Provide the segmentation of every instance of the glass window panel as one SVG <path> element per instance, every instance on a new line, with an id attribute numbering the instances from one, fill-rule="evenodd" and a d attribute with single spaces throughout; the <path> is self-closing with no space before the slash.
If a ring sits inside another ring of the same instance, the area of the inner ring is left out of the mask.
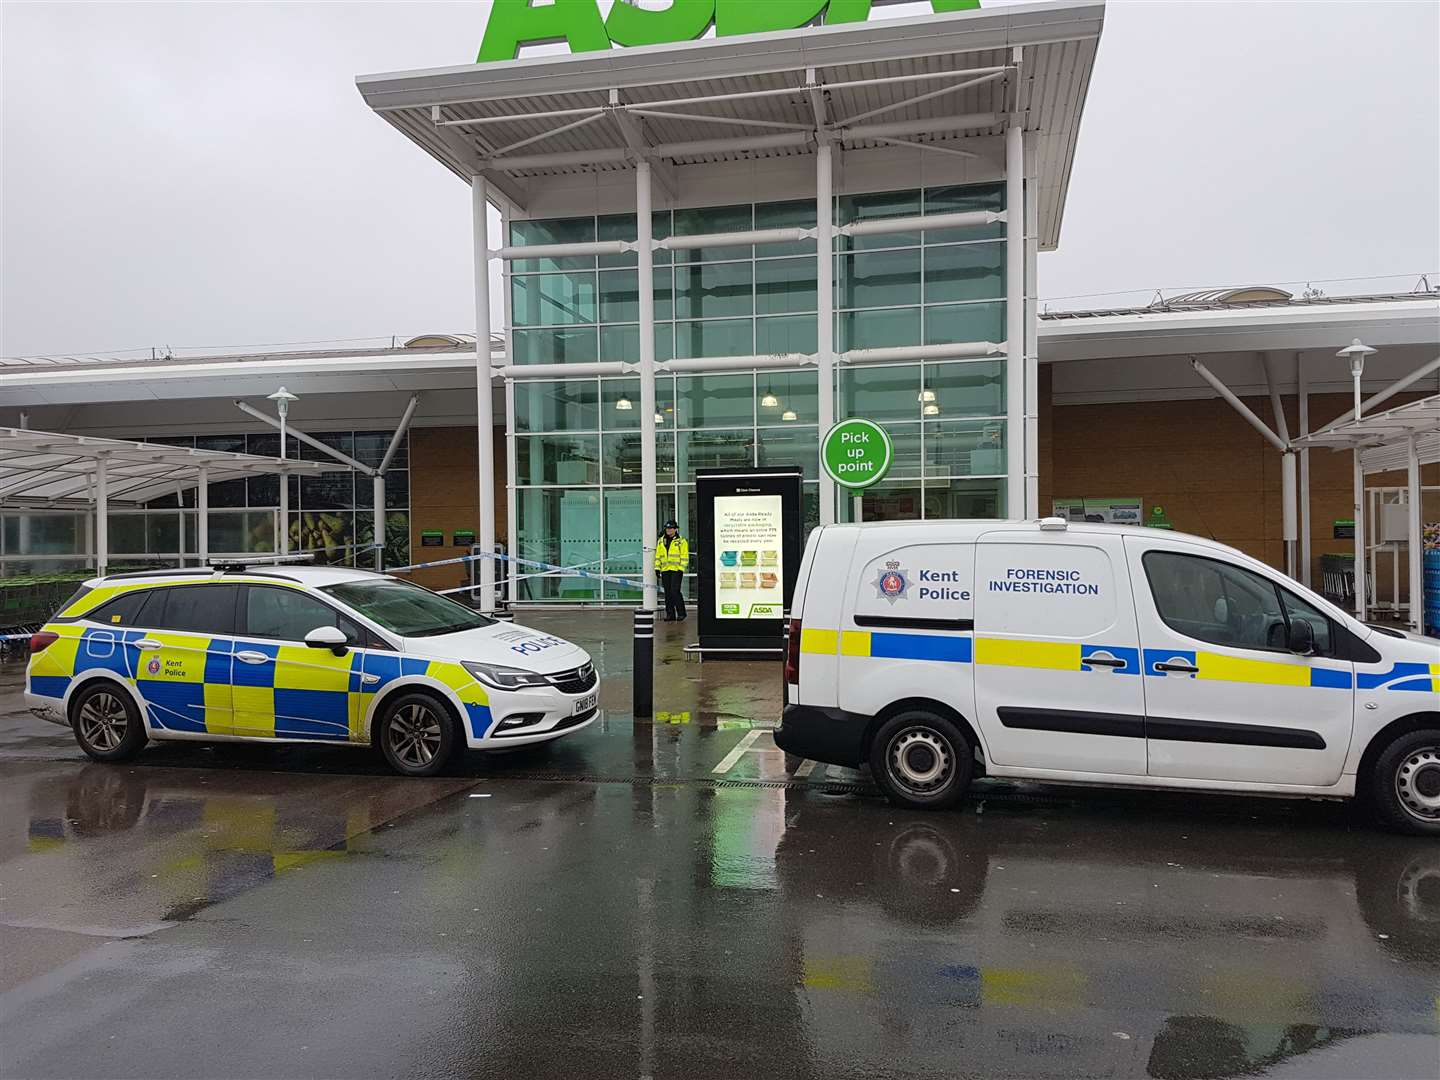
<path id="1" fill-rule="evenodd" d="M 596 239 L 595 218 L 587 216 L 578 218 L 511 221 L 509 231 L 511 246 L 524 246 L 591 242 Z M 511 263 L 511 272 L 516 273 L 539 271 L 559 271 L 595 268 L 594 256 L 517 260 Z"/>
<path id="2" fill-rule="evenodd" d="M 246 504 L 253 507 L 279 507 L 279 477 L 274 474 L 248 477 L 245 481 L 247 487 Z"/>
<path id="3" fill-rule="evenodd" d="M 840 313 L 838 320 L 838 349 L 845 350 L 920 344 L 921 308 L 911 308 L 865 310 Z"/>
<path id="4" fill-rule="evenodd" d="M 144 515 L 130 513 L 112 513 L 107 514 L 109 551 L 116 555 L 144 554 L 147 550 L 146 524 Z M 32 541 L 31 551 L 45 551 Z"/>
<path id="5" fill-rule="evenodd" d="M 753 426 L 755 414 L 754 410 L 755 398 L 753 377 L 749 373 L 701 376 L 677 377 L 676 386 L 679 408 L 679 426 L 683 428 L 736 425 Z"/>
<path id="6" fill-rule="evenodd" d="M 818 419 L 818 404 L 817 397 L 818 375 L 813 370 L 806 372 L 775 371 L 757 373 L 757 423 L 763 425 L 797 423 L 816 423 Z M 784 420 L 784 413 L 788 410 L 796 414 L 793 421 Z M 774 405 L 765 404 L 772 397 Z"/>
<path id="7" fill-rule="evenodd" d="M 677 468 L 682 476 L 693 476 L 695 469 L 717 467 L 749 467 L 754 465 L 754 430 L 750 428 L 730 430 L 712 428 L 698 431 L 682 431 L 677 434 Z"/>
<path id="8" fill-rule="evenodd" d="M 999 416 L 1005 413 L 1005 360 L 933 362 L 925 365 L 924 387 L 934 395 L 924 403 L 938 405 L 941 417 Z"/>
<path id="9" fill-rule="evenodd" d="M 520 432 L 551 431 L 592 431 L 598 429 L 598 387 L 594 379 L 575 379 L 562 381 L 515 382 L 515 431 Z"/>
<path id="10" fill-rule="evenodd" d="M 921 198 L 919 190 L 841 196 L 837 201 L 837 224 L 843 225 L 855 222 L 899 217 L 918 216 L 921 212 Z M 920 233 L 900 233 L 849 238 L 841 237 L 841 250 L 854 251 L 920 244 Z"/>
<path id="11" fill-rule="evenodd" d="M 355 514 L 347 511 L 307 511 L 298 516 L 298 535 L 292 527 L 292 540 L 299 549 L 305 551 L 327 551 L 332 562 L 346 554 L 345 549 L 355 544 Z"/>
<path id="12" fill-rule="evenodd" d="M 1005 187 L 1003 183 L 933 188 L 925 190 L 924 211 L 925 215 L 969 212 L 984 210 L 998 211 L 1004 209 Z M 926 230 L 925 241 L 932 244 L 961 240 L 1004 238 L 1005 223 L 995 223 L 956 229 Z"/>
<path id="13" fill-rule="evenodd" d="M 675 341 L 676 357 L 698 357 L 751 356 L 754 351 L 752 319 L 712 320 L 700 322 L 679 322 L 675 324 Z"/>
<path id="14" fill-rule="evenodd" d="M 600 493 L 598 489 L 581 488 L 577 489 L 532 489 L 516 492 L 518 557 L 565 566 L 596 566 L 601 558 Z M 591 600 L 599 597 L 599 583 L 591 578 L 532 576 L 517 582 L 517 600 Z"/>
<path id="15" fill-rule="evenodd" d="M 511 334 L 516 364 L 537 363 L 591 362 L 596 360 L 598 347 L 597 328 L 587 327 L 580 329 L 514 330 Z"/>
<path id="16" fill-rule="evenodd" d="M 597 435 L 550 434 L 522 436 L 516 437 L 516 475 L 518 485 L 577 485 L 599 483 L 599 443 Z"/>
<path id="17" fill-rule="evenodd" d="M 639 379 L 628 378 L 607 378 L 602 381 L 602 397 L 599 419 L 604 430 L 627 430 L 640 428 L 642 415 L 640 410 L 641 384 Z M 673 425 L 673 379 L 663 375 L 656 378 L 656 411 L 663 419 L 657 421 L 657 426 Z M 629 403 L 629 408 L 620 404 L 622 400 Z"/>
<path id="18" fill-rule="evenodd" d="M 943 344 L 986 341 L 999 342 L 1005 340 L 1005 302 L 937 306 L 925 308 L 925 344 Z"/>
<path id="19" fill-rule="evenodd" d="M 924 440 L 926 477 L 952 475 L 1002 475 L 1006 474 L 1005 423 L 1003 419 L 984 421 L 926 422 Z"/>
<path id="20" fill-rule="evenodd" d="M 631 323 L 639 321 L 638 271 L 622 271 L 603 271 L 599 276 L 600 304 L 600 322 L 605 323 Z M 673 318 L 674 308 L 672 289 L 672 272 L 669 267 L 655 268 L 653 275 L 654 299 L 654 318 L 658 321 L 667 321 Z"/>
<path id="21" fill-rule="evenodd" d="M 924 486 L 925 498 L 925 515 L 927 519 L 953 518 L 966 519 L 989 519 L 1005 517 L 1005 479 L 927 479 Z"/>
<path id="22" fill-rule="evenodd" d="M 603 215 L 597 219 L 597 240 L 636 240 L 635 214 Z M 672 217 L 670 210 L 652 211 L 652 239 L 662 239 L 671 236 Z M 636 252 L 626 252 L 621 254 L 599 256 L 600 268 L 617 267 L 634 267 L 638 265 L 638 257 Z M 662 249 L 652 252 L 655 266 L 670 264 L 672 257 L 671 252 Z"/>
<path id="23" fill-rule="evenodd" d="M 338 472 L 301 477 L 300 490 L 300 507 L 307 510 L 346 509 L 354 508 L 355 500 L 353 474 L 349 472 Z M 364 501 L 367 506 L 372 500 L 368 493 Z"/>
<path id="24" fill-rule="evenodd" d="M 1005 244 L 988 244 L 949 245 L 925 248 L 925 263 L 924 298 L 927 303 L 963 300 L 1003 300 L 1005 296 Z"/>
<path id="25" fill-rule="evenodd" d="M 796 227 L 801 228 L 816 228 L 816 202 L 812 199 L 780 202 L 756 204 L 754 210 L 754 229 L 759 230 Z M 813 256 L 816 250 L 816 241 L 811 239 L 776 244 L 756 245 L 757 258 L 809 253 Z"/>
<path id="26" fill-rule="evenodd" d="M 815 354 L 818 350 L 818 322 L 815 314 L 761 318 L 756 320 L 756 355 L 784 354 L 788 353 Z"/>
<path id="27" fill-rule="evenodd" d="M 918 304 L 921 299 L 921 252 L 919 248 L 912 248 L 843 256 L 837 260 L 836 272 L 837 286 L 837 308 L 859 308 Z"/>
<path id="28" fill-rule="evenodd" d="M 872 367 L 842 368 L 839 373 L 841 417 L 862 417 L 878 421 L 902 420 L 913 421 L 920 418 L 921 369 L 919 365 L 885 365 Z"/>
<path id="29" fill-rule="evenodd" d="M 353 456 L 359 461 L 372 467 L 378 467 L 383 459 L 393 435 L 391 431 L 354 432 L 354 449 Z M 404 467 L 408 464 L 408 436 L 401 440 L 393 464 Z"/>
<path id="30" fill-rule="evenodd" d="M 604 484 L 641 484 L 643 479 L 641 459 L 643 438 L 640 431 L 607 432 L 602 437 L 602 475 Z M 661 483 L 673 483 L 675 476 L 675 450 L 673 433 L 661 430 L 656 436 L 657 481 Z"/>
<path id="31" fill-rule="evenodd" d="M 600 359 L 606 361 L 623 361 L 639 363 L 639 324 L 603 326 L 600 332 Z M 673 357 L 673 332 L 672 323 L 656 323 L 654 335 L 655 360 L 664 361 Z"/>
<path id="32" fill-rule="evenodd" d="M 816 426 L 791 424 L 782 427 L 762 428 L 757 433 L 757 456 L 759 466 L 802 466 L 806 480 L 818 479 L 818 435 Z"/>
<path id="33" fill-rule="evenodd" d="M 385 505 L 387 509 L 409 509 L 409 470 L 397 470 L 392 468 L 386 475 Z M 361 499 L 357 499 L 357 508 L 365 507 L 373 513 L 373 494 Z"/>
<path id="34" fill-rule="evenodd" d="M 746 231 L 753 229 L 752 208 L 750 204 L 682 210 L 674 210 L 674 236 L 685 236 Z M 752 245 L 730 246 L 678 251 L 674 253 L 676 263 L 713 262 L 734 259 L 750 259 L 754 250 Z"/>
<path id="35" fill-rule="evenodd" d="M 862 520 L 866 522 L 881 521 L 912 520 L 921 519 L 923 512 L 923 494 L 920 482 L 915 480 L 897 482 L 888 479 L 862 491 Z M 845 520 L 853 521 L 853 496 L 842 498 Z"/>
<path id="36" fill-rule="evenodd" d="M 195 440 L 196 449 L 210 450 L 234 453 L 242 453 L 246 451 L 246 439 L 244 435 L 221 435 L 217 436 L 198 436 Z"/>
<path id="37" fill-rule="evenodd" d="M 251 550 L 251 529 L 250 516 L 243 512 L 216 512 L 213 508 L 208 516 L 209 524 L 208 549 L 213 555 L 245 553 Z M 268 520 L 264 532 L 265 537 L 269 536 Z M 257 522 L 261 519 L 262 515 L 255 515 Z"/>
<path id="38" fill-rule="evenodd" d="M 746 261 L 682 266 L 675 268 L 675 310 L 677 317 L 683 319 L 746 315 L 753 311 L 753 262 Z"/>
<path id="39" fill-rule="evenodd" d="M 273 431 L 246 435 L 246 452 L 253 455 L 268 456 L 279 456 L 279 437 L 278 432 Z"/>
<path id="40" fill-rule="evenodd" d="M 817 261 L 813 258 L 761 260 L 755 264 L 755 308 L 757 314 L 775 314 L 791 312 L 813 312 L 817 310 Z"/>
<path id="41" fill-rule="evenodd" d="M 349 456 L 354 457 L 354 442 L 352 432 L 306 432 L 323 444 Z M 298 448 L 298 456 L 303 460 L 335 461 L 332 457 L 324 451 L 302 442 Z"/>
<path id="42" fill-rule="evenodd" d="M 607 490 L 603 495 L 604 527 L 604 573 L 639 581 L 643 573 L 642 492 L 633 490 Z M 641 591 L 608 581 L 603 587 L 606 599 L 640 599 Z"/>
<path id="43" fill-rule="evenodd" d="M 596 275 L 591 273 L 521 275 L 512 277 L 512 320 L 516 327 L 580 324 L 597 322 L 596 289 Z"/>

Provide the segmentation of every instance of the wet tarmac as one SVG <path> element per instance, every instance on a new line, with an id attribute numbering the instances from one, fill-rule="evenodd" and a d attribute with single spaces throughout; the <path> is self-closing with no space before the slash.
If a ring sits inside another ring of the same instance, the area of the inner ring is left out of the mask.
<path id="1" fill-rule="evenodd" d="M 605 673 L 604 720 L 547 751 L 467 758 L 440 780 L 399 780 L 363 751 L 152 746 L 131 766 L 89 764 L 64 730 L 28 717 L 17 693 L 19 665 L 0 663 L 0 1077 L 913 1077 L 1440 1077 L 1440 844 L 1380 833 L 1344 805 L 981 783 L 957 812 L 918 815 L 889 808 L 862 774 L 790 761 L 769 740 L 779 701 L 778 664 L 694 662 L 680 652 L 682 626 L 662 628 L 655 724 L 628 717 L 628 615 L 555 615 L 530 620 L 591 646 Z"/>

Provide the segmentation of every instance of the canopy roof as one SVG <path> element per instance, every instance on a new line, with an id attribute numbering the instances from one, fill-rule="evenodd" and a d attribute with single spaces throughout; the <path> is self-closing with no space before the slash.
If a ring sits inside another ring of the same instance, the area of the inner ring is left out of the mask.
<path id="1" fill-rule="evenodd" d="M 555 175 L 628 171 L 640 156 L 677 166 L 812 154 L 820 138 L 854 150 L 920 144 L 955 153 L 975 136 L 1002 136 L 1007 115 L 1018 114 L 1034 145 L 1040 246 L 1055 247 L 1083 108 L 1104 15 L 1104 3 L 1082 0 L 1065 3 L 1040 3 L 752 35 L 358 77 L 362 98 L 381 116 L 462 179 L 483 174 L 508 200 L 525 209 L 532 189 Z"/>
<path id="2" fill-rule="evenodd" d="M 202 466 L 208 483 L 264 474 L 312 475 L 349 470 L 338 462 L 286 459 L 21 429 L 0 427 L 0 504 L 91 505 L 96 501 L 94 488 L 101 460 L 105 462 L 107 499 L 110 504 L 138 504 L 198 485 Z"/>
<path id="3" fill-rule="evenodd" d="M 1440 393 L 1298 438 L 1292 441 L 1296 448 L 1323 447 L 1358 450 L 1364 472 L 1379 472 L 1404 469 L 1408 461 L 1410 436 L 1415 436 L 1421 465 L 1440 462 Z"/>

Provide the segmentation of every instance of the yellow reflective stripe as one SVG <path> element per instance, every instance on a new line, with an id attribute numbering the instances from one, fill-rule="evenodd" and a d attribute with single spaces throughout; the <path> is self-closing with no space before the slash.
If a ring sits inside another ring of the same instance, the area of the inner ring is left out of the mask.
<path id="1" fill-rule="evenodd" d="M 1240 658 L 1204 652 L 1197 652 L 1198 679 L 1205 680 L 1310 687 L 1310 669 L 1309 664 Z"/>
<path id="2" fill-rule="evenodd" d="M 869 657 L 871 653 L 871 633 L 867 631 L 847 631 L 842 632 L 840 651 L 842 655 L 860 657 Z"/>
<path id="3" fill-rule="evenodd" d="M 983 638 L 975 638 L 975 663 L 990 665 L 1073 671 L 1080 671 L 1081 647 L 1079 643 Z"/>
<path id="4" fill-rule="evenodd" d="M 836 630 L 802 628 L 801 635 L 801 653 L 824 654 L 833 655 L 838 652 L 839 634 Z"/>

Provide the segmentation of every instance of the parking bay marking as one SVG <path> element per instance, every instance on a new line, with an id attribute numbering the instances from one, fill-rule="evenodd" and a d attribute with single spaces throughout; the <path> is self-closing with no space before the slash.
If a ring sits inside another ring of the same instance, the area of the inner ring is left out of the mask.
<path id="1" fill-rule="evenodd" d="M 712 774 L 724 774 L 729 772 L 767 729 L 756 728 L 747 732 L 717 766 L 712 769 Z"/>

